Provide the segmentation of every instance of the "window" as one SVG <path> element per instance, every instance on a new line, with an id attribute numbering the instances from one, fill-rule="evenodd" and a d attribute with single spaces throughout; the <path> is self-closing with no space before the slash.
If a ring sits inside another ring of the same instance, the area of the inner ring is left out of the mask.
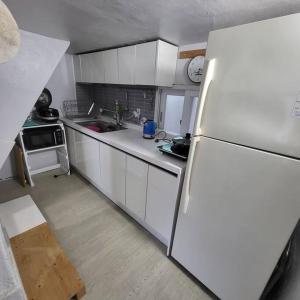
<path id="1" fill-rule="evenodd" d="M 172 135 L 184 135 L 188 132 L 192 134 L 194 125 L 198 103 L 199 102 L 198 91 L 182 90 L 178 90 L 166 89 L 161 91 L 160 114 L 159 127 L 167 132 Z"/>

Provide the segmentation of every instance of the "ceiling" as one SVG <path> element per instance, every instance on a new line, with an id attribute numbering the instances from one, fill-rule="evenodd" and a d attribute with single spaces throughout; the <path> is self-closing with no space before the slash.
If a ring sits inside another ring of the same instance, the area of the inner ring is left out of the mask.
<path id="1" fill-rule="evenodd" d="M 154 39 L 159 37 L 177 45 L 181 45 L 206 41 L 210 30 L 217 29 L 274 17 L 300 12 L 300 0 L 162 0 L 26 0 L 4 0 L 14 15 L 21 29 L 57 38 L 69 40 L 71 44 L 70 52 L 75 53 L 98 49 L 106 48 Z"/>

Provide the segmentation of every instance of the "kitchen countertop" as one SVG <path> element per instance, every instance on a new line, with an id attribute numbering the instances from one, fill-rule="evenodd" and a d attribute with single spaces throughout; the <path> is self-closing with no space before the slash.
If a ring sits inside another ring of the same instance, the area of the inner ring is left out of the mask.
<path id="1" fill-rule="evenodd" d="M 117 131 L 111 132 L 99 133 L 95 132 L 76 123 L 66 118 L 61 118 L 61 120 L 65 125 L 70 127 L 81 132 L 98 140 L 121 150 L 136 157 L 146 161 L 161 168 L 176 174 L 181 175 L 185 171 L 186 162 L 161 153 L 157 148 L 158 145 L 166 144 L 163 142 L 155 143 L 154 140 L 147 140 L 142 137 L 142 128 L 138 129 L 128 128 L 124 130 Z"/>

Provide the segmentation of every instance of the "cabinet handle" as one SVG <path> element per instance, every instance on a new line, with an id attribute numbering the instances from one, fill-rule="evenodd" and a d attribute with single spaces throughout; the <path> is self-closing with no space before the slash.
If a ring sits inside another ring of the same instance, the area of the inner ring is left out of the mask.
<path id="1" fill-rule="evenodd" d="M 203 81 L 202 89 L 200 92 L 199 104 L 198 105 L 197 113 L 194 126 L 194 131 L 193 136 L 197 136 L 201 134 L 201 124 L 202 122 L 204 109 L 206 104 L 207 96 L 211 83 L 213 79 L 214 72 L 216 61 L 216 59 L 212 59 L 207 62 L 204 83 Z"/>
<path id="2" fill-rule="evenodd" d="M 197 145 L 200 141 L 201 128 L 201 124 L 208 91 L 212 82 L 216 58 L 208 61 L 205 75 L 206 74 L 203 86 L 201 93 L 199 105 L 194 127 L 194 132 L 190 148 L 189 154 L 184 181 L 182 192 L 183 208 L 183 213 L 186 214 L 188 209 L 190 197 L 190 185 L 191 177 L 193 166 L 195 153 Z"/>
<path id="3" fill-rule="evenodd" d="M 194 156 L 196 149 L 197 143 L 201 142 L 200 141 L 200 137 L 198 136 L 193 138 L 191 144 L 189 154 L 189 160 L 187 164 L 186 170 L 183 187 L 182 191 L 183 207 L 183 213 L 185 214 L 187 213 L 190 197 L 190 187 L 191 175 L 193 167 L 193 162 Z"/>

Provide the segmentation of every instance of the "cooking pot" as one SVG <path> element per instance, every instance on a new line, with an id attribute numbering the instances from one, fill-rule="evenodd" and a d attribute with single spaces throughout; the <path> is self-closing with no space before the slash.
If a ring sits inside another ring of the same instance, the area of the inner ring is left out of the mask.
<path id="1" fill-rule="evenodd" d="M 172 143 L 171 150 L 175 153 L 187 157 L 189 152 L 191 141 L 191 137 L 190 133 L 186 133 L 185 137 L 177 137 L 172 139 Z"/>

